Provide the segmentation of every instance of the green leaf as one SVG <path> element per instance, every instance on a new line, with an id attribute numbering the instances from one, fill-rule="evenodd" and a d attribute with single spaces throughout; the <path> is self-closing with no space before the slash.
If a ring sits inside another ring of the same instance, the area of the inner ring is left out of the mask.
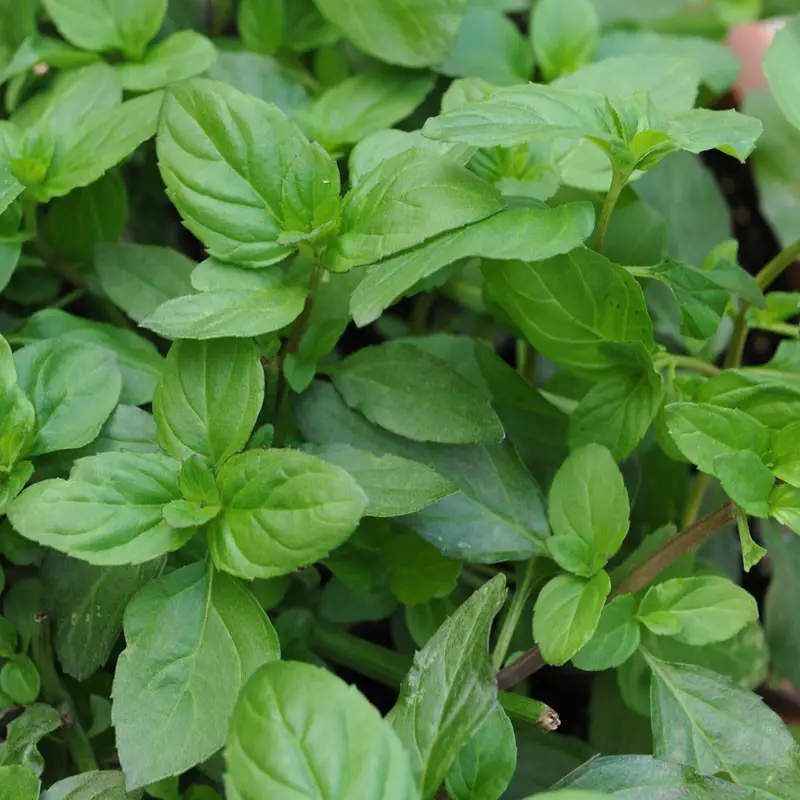
<path id="1" fill-rule="evenodd" d="M 591 639 L 598 625 L 605 601 L 611 587 L 609 576 L 601 570 L 588 580 L 571 575 L 563 574 L 552 579 L 544 586 L 534 605 L 533 636 L 546 663 L 556 665 L 564 664 L 579 652 Z"/>
<path id="2" fill-rule="evenodd" d="M 157 143 L 160 170 L 171 200 L 179 211 L 187 228 L 203 242 L 212 257 L 252 267 L 265 266 L 281 260 L 297 249 L 293 244 L 282 244 L 282 234 L 306 237 L 337 221 L 339 209 L 339 187 L 337 166 L 318 145 L 311 145 L 294 123 L 288 120 L 278 108 L 218 82 L 198 78 L 168 88 L 161 112 Z"/>
<path id="3" fill-rule="evenodd" d="M 384 0 L 380 4 L 368 0 L 357 0 L 344 4 L 336 0 L 317 0 L 316 5 L 325 17 L 362 51 L 388 63 L 417 68 L 436 65 L 442 62 L 455 40 L 465 12 L 466 0 L 414 0 L 410 3 L 400 0 Z"/>
<path id="4" fill-rule="evenodd" d="M 274 55 L 280 47 L 283 39 L 284 31 L 284 0 L 243 0 L 238 4 L 237 15 L 237 26 L 242 39 L 247 48 L 256 52 Z"/>
<path id="5" fill-rule="evenodd" d="M 737 529 L 742 555 L 743 568 L 745 572 L 749 572 L 753 566 L 757 565 L 767 553 L 767 550 L 756 543 L 750 531 L 749 522 L 746 514 L 742 509 L 738 507 L 734 509 L 737 525 Z"/>
<path id="6" fill-rule="evenodd" d="M 197 503 L 214 505 L 219 503 L 219 494 L 213 469 L 208 466 L 199 456 L 191 456 L 182 463 L 179 480 L 180 488 L 183 498 Z"/>
<path id="7" fill-rule="evenodd" d="M 10 698 L 15 704 L 28 704 L 34 702 L 39 695 L 41 687 L 41 679 L 36 666 L 26 655 L 16 655 L 10 660 L 6 661 L 0 670 L 0 689 L 5 697 Z"/>
<path id="8" fill-rule="evenodd" d="M 0 767 L 0 790 L 5 800 L 34 800 L 39 797 L 40 785 L 38 777 L 32 772 L 24 767 L 14 766 Z"/>
<path id="9" fill-rule="evenodd" d="M 652 694 L 653 714 L 652 720 L 655 751 L 655 756 L 692 767 L 703 774 L 727 773 L 733 782 L 745 787 L 762 790 L 765 797 L 781 798 L 797 784 L 796 743 L 780 718 L 764 704 L 760 697 L 737 687 L 721 676 L 699 667 L 667 663 L 646 654 L 647 662 L 653 672 Z"/>
<path id="10" fill-rule="evenodd" d="M 298 112 L 298 120 L 311 138 L 318 141 L 330 152 L 335 153 L 375 132 L 389 128 L 410 115 L 429 93 L 433 87 L 434 79 L 432 75 L 385 67 L 380 69 L 360 73 L 344 80 L 324 93 L 307 108 Z"/>
<path id="11" fill-rule="evenodd" d="M 550 490 L 548 505 L 548 514 L 553 534 L 547 542 L 548 550 L 561 567 L 577 575 L 589 578 L 602 568 L 619 549 L 629 529 L 629 501 L 623 477 L 609 451 L 602 446 L 591 444 L 573 451 L 556 474 Z"/>
<path id="12" fill-rule="evenodd" d="M 92 51 L 105 51 L 122 50 L 130 59 L 140 58 L 147 44 L 159 31 L 167 9 L 167 0 L 122 0 L 111 5 L 101 0 L 44 0 L 45 10 L 61 34 L 75 46 Z"/>
<path id="13" fill-rule="evenodd" d="M 250 338 L 279 330 L 294 321 L 301 313 L 305 300 L 305 291 L 302 287 L 282 284 L 272 281 L 272 287 L 253 291 L 237 290 L 214 290 L 172 299 L 159 306 L 141 321 L 141 325 L 167 338 L 204 340 L 224 338 Z"/>
<path id="14" fill-rule="evenodd" d="M 618 667 L 630 658 L 639 647 L 640 639 L 640 629 L 636 617 L 637 600 L 631 595 L 621 595 L 610 602 L 603 609 L 596 629 L 592 637 L 575 655 L 571 660 L 578 669 L 596 671 Z"/>
<path id="15" fill-rule="evenodd" d="M 104 292 L 135 321 L 139 322 L 150 315 L 160 306 L 169 300 L 192 292 L 190 276 L 196 264 L 177 251 L 164 247 L 126 243 L 113 244 L 101 244 L 96 246 L 94 263 Z"/>
<path id="16" fill-rule="evenodd" d="M 399 343 L 386 343 L 380 346 L 365 348 L 347 358 L 331 370 L 334 384 L 349 405 L 364 414 L 369 420 L 394 433 L 416 441 L 461 444 L 497 441 L 503 437 L 503 429 L 489 402 L 471 384 L 442 361 L 410 345 Z"/>
<path id="17" fill-rule="evenodd" d="M 22 445 L 33 432 L 36 419 L 35 411 L 33 406 L 17 383 L 17 371 L 11 349 L 5 339 L 0 335 L 0 443 L 9 442 L 11 437 Z M 5 445 L 0 453 L 0 466 L 7 468 L 11 467 L 19 455 L 19 451 L 7 453 Z"/>
<path id="18" fill-rule="evenodd" d="M 781 523 L 800 535 L 800 489 L 784 484 L 779 484 L 774 487 L 769 497 L 770 515 Z"/>
<path id="19" fill-rule="evenodd" d="M 649 351 L 654 348 L 652 324 L 640 286 L 624 269 L 588 249 L 579 248 L 567 254 L 532 263 L 520 261 L 492 262 L 484 264 L 484 277 L 489 295 L 506 313 L 534 347 L 544 355 L 568 369 L 597 378 L 617 370 L 618 361 L 614 350 L 603 348 L 607 342 L 641 341 Z"/>
<path id="20" fill-rule="evenodd" d="M 730 498 L 747 513 L 761 518 L 769 516 L 769 506 L 768 499 L 775 482 L 775 478 L 759 456 L 750 450 L 742 450 L 716 456 L 713 462 L 715 474 L 719 477 L 723 488 Z"/>
<path id="21" fill-rule="evenodd" d="M 772 92 L 785 116 L 796 128 L 800 129 L 800 91 L 790 76 L 800 68 L 800 18 L 794 17 L 776 33 L 774 40 L 764 56 L 764 70 Z"/>
<path id="22" fill-rule="evenodd" d="M 219 339 L 207 342 L 179 341 L 171 345 L 162 381 L 154 402 L 154 414 L 158 429 L 159 443 L 166 453 L 182 460 L 196 453 L 210 464 L 217 465 L 246 446 L 255 425 L 264 400 L 264 373 L 255 344 L 248 339 Z"/>
<path id="23" fill-rule="evenodd" d="M 416 655 L 412 666 L 402 685 L 397 703 L 389 715 L 389 719 L 409 753 L 421 795 L 427 797 L 435 793 L 449 772 L 461 749 L 473 738 L 496 704 L 497 692 L 488 644 L 491 625 L 506 597 L 505 578 L 499 574 L 476 592 L 454 612 Z"/>
<path id="24" fill-rule="evenodd" d="M 743 163 L 754 150 L 756 142 L 762 131 L 762 125 L 759 120 L 732 110 L 724 111 L 715 111 L 707 109 L 691 109 L 670 120 L 667 131 L 675 148 L 694 153 L 698 153 L 715 149 L 734 157 Z"/>
<path id="25" fill-rule="evenodd" d="M 133 566 L 99 567 L 49 551 L 42 565 L 45 608 L 54 626 L 54 647 L 64 672 L 79 681 L 86 680 L 105 664 L 122 630 L 122 620 L 125 607 L 137 591 L 159 575 L 164 565 L 164 559 L 158 559 Z"/>
<path id="26" fill-rule="evenodd" d="M 738 410 L 725 408 L 705 403 L 670 403 L 665 408 L 665 420 L 670 435 L 682 454 L 702 471 L 712 475 L 716 474 L 714 464 L 717 457 L 731 454 L 748 449 L 760 457 L 769 450 L 769 430 L 748 414 Z"/>
<path id="27" fill-rule="evenodd" d="M 551 81 L 563 74 L 574 72 L 593 59 L 599 36 L 599 22 L 596 10 L 590 0 L 541 0 L 533 6 L 531 18 L 531 35 L 536 59 L 546 81 Z"/>
<path id="28" fill-rule="evenodd" d="M 20 386 L 32 402 L 36 412 L 36 431 L 29 450 L 31 456 L 83 446 L 91 442 L 97 435 L 119 400 L 122 384 L 122 379 L 113 354 L 102 348 L 76 341 L 52 339 L 25 346 L 14 354 Z"/>
<path id="29" fill-rule="evenodd" d="M 601 790 L 617 797 L 647 798 L 654 797 L 665 800 L 746 800 L 752 796 L 748 791 L 734 785 L 725 780 L 701 776 L 693 769 L 646 755 L 623 755 L 594 757 L 567 775 L 557 786 L 580 790 Z M 579 795 L 586 800 L 591 800 L 584 795 Z"/>
<path id="30" fill-rule="evenodd" d="M 220 507 L 216 505 L 209 506 L 198 502 L 181 499 L 166 504 L 162 509 L 162 516 L 170 527 L 178 529 L 201 527 L 214 518 L 220 513 Z"/>
<path id="31" fill-rule="evenodd" d="M 383 261 L 369 268 L 352 295 L 350 309 L 356 324 L 362 327 L 376 320 L 384 310 L 421 281 L 432 276 L 448 265 L 465 258 L 520 259 L 542 260 L 568 252 L 581 244 L 590 235 L 594 225 L 594 208 L 587 203 L 571 203 L 554 208 L 521 208 L 502 211 L 484 220 L 456 231 L 448 232 L 416 248 Z"/>
<path id="32" fill-rule="evenodd" d="M 216 572 L 204 563 L 196 563 L 151 582 L 136 595 L 125 611 L 124 626 L 127 647 L 119 659 L 114 678 L 112 715 L 120 758 L 128 789 L 134 789 L 163 778 L 179 774 L 212 756 L 223 744 L 236 699 L 248 678 L 261 666 L 280 657 L 278 638 L 268 619 L 249 590 L 230 577 Z"/>
<path id="33" fill-rule="evenodd" d="M 217 474 L 222 511 L 208 526 L 209 548 L 215 563 L 219 568 L 245 578 L 267 578 L 285 574 L 322 558 L 345 541 L 353 532 L 367 505 L 367 498 L 356 482 L 342 468 L 306 454 L 288 450 L 256 450 L 233 456 L 222 465 Z"/>
<path id="34" fill-rule="evenodd" d="M 33 475 L 34 468 L 32 463 L 28 461 L 20 461 L 15 463 L 11 469 L 5 472 L 0 472 L 0 514 L 6 513 L 7 508 L 23 489 Z"/>
<path id="35" fill-rule="evenodd" d="M 155 452 L 159 450 L 156 425 L 151 414 L 137 407 L 125 405 L 118 405 L 101 429 L 97 438 L 85 447 L 72 453 L 78 458 L 103 452 L 122 451 Z"/>
<path id="36" fill-rule="evenodd" d="M 335 241 L 322 255 L 322 264 L 333 271 L 345 271 L 353 267 L 367 265 L 417 245 L 442 233 L 477 222 L 503 210 L 504 203 L 498 190 L 463 167 L 444 156 L 428 150 L 412 148 L 385 160 L 361 179 L 356 187 L 347 194 L 343 202 L 340 233 Z"/>
<path id="37" fill-rule="evenodd" d="M 248 681 L 234 711 L 225 751 L 225 785 L 229 796 L 240 798 L 294 794 L 316 800 L 347 800 L 358 797 L 388 800 L 413 800 L 418 797 L 407 755 L 392 728 L 358 691 L 327 671 L 309 664 L 282 661 L 264 666 Z M 361 743 L 356 750 L 350 745 L 356 741 Z"/>
<path id="38" fill-rule="evenodd" d="M 344 468 L 358 483 L 365 492 L 369 502 L 364 515 L 376 517 L 393 517 L 412 513 L 420 510 L 457 491 L 457 485 L 424 464 L 389 454 L 377 456 L 368 451 L 356 449 L 347 444 L 334 444 L 310 448 L 309 453 Z"/>
<path id="39" fill-rule="evenodd" d="M 713 576 L 676 578 L 662 582 L 650 588 L 640 603 L 637 618 L 652 631 L 659 635 L 675 636 L 678 640 L 690 645 L 703 645 L 731 638 L 748 624 L 758 619 L 758 610 L 755 600 L 748 592 L 727 579 Z"/>
<path id="40" fill-rule="evenodd" d="M 513 85 L 530 79 L 533 69 L 533 54 L 530 44 L 511 20 L 498 10 L 472 5 L 467 10 L 455 41 L 447 56 L 437 71 L 452 77 L 477 77 L 496 85 Z"/>
<path id="41" fill-rule="evenodd" d="M 0 162 L 0 214 L 4 213 L 7 209 L 24 190 L 24 185 L 17 180 L 8 164 Z"/>
<path id="42" fill-rule="evenodd" d="M 444 557 L 430 544 L 411 531 L 405 531 L 392 537 L 385 550 L 385 556 L 390 566 L 390 574 L 388 585 L 393 594 L 405 605 L 414 605 L 449 596 L 455 587 L 461 568 L 461 562 Z"/>
<path id="43" fill-rule="evenodd" d="M 164 360 L 152 343 L 132 332 L 110 325 L 76 317 L 57 309 L 43 309 L 30 316 L 17 335 L 32 341 L 52 340 L 81 342 L 103 348 L 116 357 L 116 363 L 122 378 L 122 386 L 119 399 L 121 403 L 132 405 L 143 405 L 151 402 L 164 366 Z"/>
<path id="44" fill-rule="evenodd" d="M 477 731 L 475 735 L 459 752 L 446 778 L 446 788 L 452 800 L 500 800 L 514 774 L 517 758 L 517 748 L 513 726 L 502 707 L 498 703 Z"/>
<path id="45" fill-rule="evenodd" d="M 217 51 L 209 39 L 194 31 L 185 30 L 177 32 L 148 49 L 141 61 L 124 63 L 116 67 L 117 75 L 122 86 L 125 90 L 136 92 L 145 92 L 165 87 L 172 83 L 190 78 L 205 72 L 212 67 L 217 58 Z"/>
<path id="46" fill-rule="evenodd" d="M 654 368 L 652 359 L 643 346 L 619 351 L 620 361 L 616 371 L 592 386 L 584 396 L 570 416 L 569 442 L 571 446 L 578 447 L 590 443 L 597 443 L 608 448 L 616 461 L 622 461 L 630 455 L 645 435 L 661 406 L 664 395 L 663 381 L 659 372 Z"/>
<path id="47" fill-rule="evenodd" d="M 0 747 L 0 767 L 22 766 L 37 776 L 44 770 L 44 760 L 37 748 L 38 743 L 49 734 L 61 728 L 62 722 L 59 712 L 53 707 L 42 704 L 35 704 L 30 706 L 18 717 L 9 724 L 6 738 Z M 32 669 L 36 672 L 31 662 L 26 660 Z"/>
<path id="48" fill-rule="evenodd" d="M 774 475 L 778 478 L 793 486 L 800 487 L 800 422 L 791 422 L 785 426 L 771 432 L 771 468 Z"/>
<path id="49" fill-rule="evenodd" d="M 64 137 L 57 140 L 56 147 L 46 178 L 36 192 L 37 199 L 44 201 L 67 194 L 76 188 L 89 185 L 130 155 L 136 148 L 155 134 L 162 98 L 161 92 L 154 92 L 128 101 L 107 111 L 89 115 Z"/>
<path id="50" fill-rule="evenodd" d="M 180 497 L 178 485 L 179 462 L 158 453 L 113 452 L 78 460 L 71 471 L 69 480 L 57 479 L 44 480 L 29 487 L 11 505 L 8 516 L 18 533 L 27 538 L 90 563 L 100 565 L 117 565 L 142 563 L 179 548 L 190 538 L 194 531 L 174 531 L 161 519 L 161 506 Z"/>
<path id="51" fill-rule="evenodd" d="M 57 782 L 41 795 L 41 800 L 140 800 L 141 791 L 126 792 L 125 779 L 122 771 L 104 770 L 83 773 Z"/>

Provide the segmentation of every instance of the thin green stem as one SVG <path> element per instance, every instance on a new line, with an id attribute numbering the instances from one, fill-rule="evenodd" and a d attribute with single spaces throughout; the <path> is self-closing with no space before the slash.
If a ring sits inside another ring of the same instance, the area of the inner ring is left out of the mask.
<path id="1" fill-rule="evenodd" d="M 493 663 L 495 671 L 499 671 L 505 662 L 515 632 L 517 628 L 522 614 L 536 582 L 537 572 L 536 568 L 537 558 L 532 558 L 525 565 L 521 577 L 517 582 L 517 587 L 513 593 L 511 602 L 499 633 L 493 656 Z"/>
<path id="2" fill-rule="evenodd" d="M 80 299 L 86 294 L 86 290 L 82 288 L 76 288 L 71 291 L 50 305 L 49 308 L 54 309 L 63 309 Z"/>
<path id="3" fill-rule="evenodd" d="M 692 370 L 701 374 L 713 377 L 721 373 L 720 368 L 713 364 L 687 355 L 667 353 L 656 357 L 655 362 L 656 367 L 671 365 L 675 367 L 681 367 Z"/>
<path id="4" fill-rule="evenodd" d="M 681 527 L 686 528 L 697 520 L 706 493 L 710 482 L 710 475 L 703 473 L 699 473 L 693 482 L 692 490 L 685 509 Z"/>
<path id="5" fill-rule="evenodd" d="M 764 292 L 774 281 L 800 257 L 800 239 L 785 248 L 761 269 L 756 278 L 759 288 Z M 747 322 L 747 311 L 750 305 L 747 301 L 742 300 L 736 319 L 724 365 L 728 368 L 734 368 L 741 365 L 746 341 L 749 330 Z"/>
<path id="6" fill-rule="evenodd" d="M 601 252 L 607 231 L 612 215 L 621 193 L 627 182 L 627 176 L 614 166 L 612 173 L 612 178 L 608 193 L 605 198 L 597 224 L 595 232 L 594 248 L 597 252 Z"/>
<path id="7" fill-rule="evenodd" d="M 431 311 L 435 299 L 435 295 L 429 291 L 418 295 L 415 300 L 411 311 L 409 327 L 410 327 L 410 333 L 414 336 L 420 336 L 425 334 L 427 330 Z"/>

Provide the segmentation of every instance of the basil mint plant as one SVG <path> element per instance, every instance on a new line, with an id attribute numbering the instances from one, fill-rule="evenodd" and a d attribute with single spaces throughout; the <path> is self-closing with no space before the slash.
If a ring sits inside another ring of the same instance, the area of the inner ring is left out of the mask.
<path id="1" fill-rule="evenodd" d="M 800 256 L 800 4 L 791 0 L 682 2 L 645 0 L 0 0 L 0 797 L 9 800 L 598 800 L 611 797 L 786 800 L 800 795 L 800 626 L 800 285 L 791 267 Z M 734 99 L 740 63 L 723 42 L 735 24 L 792 12 L 764 59 L 769 88 Z"/>

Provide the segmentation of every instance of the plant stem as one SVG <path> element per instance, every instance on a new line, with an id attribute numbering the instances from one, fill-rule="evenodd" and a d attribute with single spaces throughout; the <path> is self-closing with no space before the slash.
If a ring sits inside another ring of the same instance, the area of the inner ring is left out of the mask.
<path id="1" fill-rule="evenodd" d="M 399 688 L 412 665 L 410 658 L 347 633 L 319 626 L 315 629 L 312 643 L 317 652 L 325 658 L 339 665 L 352 669 L 385 685 L 395 689 Z M 535 699 L 513 693 L 499 692 L 498 700 L 511 718 L 518 722 L 535 725 L 545 730 L 552 730 L 558 725 L 558 715 L 549 706 Z"/>
<path id="2" fill-rule="evenodd" d="M 416 336 L 420 336 L 426 333 L 431 310 L 436 296 L 430 292 L 425 292 L 417 296 L 412 307 L 409 326 L 411 335 Z"/>
<path id="3" fill-rule="evenodd" d="M 495 671 L 499 671 L 505 662 L 513 636 L 519 623 L 520 618 L 536 581 L 536 570 L 537 558 L 532 558 L 525 565 L 522 575 L 512 596 L 512 600 L 498 636 L 493 656 L 493 663 Z"/>
<path id="4" fill-rule="evenodd" d="M 322 267 L 315 264 L 310 275 L 307 294 L 303 309 L 293 324 L 286 346 L 280 358 L 274 417 L 275 431 L 273 446 L 277 448 L 283 447 L 287 431 L 288 419 L 282 414 L 284 401 L 288 390 L 288 385 L 285 378 L 284 367 L 286 356 L 297 351 L 310 319 L 322 276 Z"/>
<path id="5" fill-rule="evenodd" d="M 755 278 L 762 291 L 766 290 L 778 277 L 800 257 L 800 239 L 785 248 L 761 269 Z M 741 365 L 746 339 L 749 331 L 746 316 L 750 304 L 743 299 L 735 321 L 734 328 L 725 361 L 725 367 L 734 368 Z"/>
<path id="6" fill-rule="evenodd" d="M 708 376 L 713 377 L 721 373 L 720 368 L 715 365 L 697 358 L 686 355 L 668 353 L 655 359 L 656 366 L 667 365 L 671 364 L 676 367 L 683 367 Z"/>
<path id="7" fill-rule="evenodd" d="M 31 645 L 31 654 L 40 676 L 43 700 L 57 706 L 62 718 L 62 729 L 65 741 L 73 761 L 79 772 L 91 772 L 99 768 L 90 740 L 79 720 L 76 709 L 71 697 L 61 681 L 55 667 L 50 638 L 49 622 L 46 618 L 38 619 Z"/>
<path id="8" fill-rule="evenodd" d="M 683 529 L 696 522 L 704 498 L 710 482 L 710 475 L 703 473 L 699 473 L 694 480 L 691 493 L 684 512 L 683 521 Z"/>
<path id="9" fill-rule="evenodd" d="M 70 305 L 81 298 L 86 294 L 86 290 L 81 288 L 76 288 L 71 291 L 50 305 L 49 308 L 54 309 L 62 309 Z"/>
<path id="10" fill-rule="evenodd" d="M 704 518 L 692 524 L 650 556 L 645 562 L 631 571 L 609 594 L 607 602 L 622 594 L 635 593 L 645 588 L 662 572 L 688 553 L 698 548 L 722 527 L 734 520 L 734 508 L 732 503 L 728 502 Z M 508 689 L 538 671 L 545 664 L 538 647 L 534 647 L 518 658 L 498 674 L 497 684 L 500 689 Z"/>
<path id="11" fill-rule="evenodd" d="M 605 198 L 597 224 L 595 233 L 594 248 L 597 252 L 601 252 L 604 241 L 611 218 L 617 202 L 624 187 L 627 181 L 626 175 L 615 167 L 612 170 L 612 178 L 608 193 Z"/>

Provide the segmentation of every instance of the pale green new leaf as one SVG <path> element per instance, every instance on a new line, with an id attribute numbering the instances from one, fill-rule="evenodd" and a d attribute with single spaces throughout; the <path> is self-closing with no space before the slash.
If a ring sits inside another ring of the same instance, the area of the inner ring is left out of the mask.
<path id="1" fill-rule="evenodd" d="M 613 600 L 603 608 L 597 627 L 592 637 L 572 658 L 572 662 L 578 669 L 596 671 L 611 669 L 619 666 L 629 659 L 638 649 L 641 638 L 639 624 L 636 619 L 637 601 L 632 595 L 621 595 Z"/>
<path id="2" fill-rule="evenodd" d="M 109 452 L 76 461 L 68 480 L 50 479 L 31 485 L 14 502 L 7 513 L 12 525 L 24 537 L 90 563 L 100 565 L 117 565 L 141 563 L 181 547 L 193 534 L 194 530 L 178 531 L 169 528 L 161 517 L 161 506 L 180 497 L 178 482 L 180 463 L 160 453 Z"/>
<path id="3" fill-rule="evenodd" d="M 594 208 L 587 203 L 571 203 L 554 208 L 525 208 L 509 209 L 460 230 L 445 233 L 422 246 L 383 261 L 367 269 L 365 276 L 353 292 L 350 307 L 356 325 L 363 326 L 375 321 L 385 309 L 419 282 L 433 275 L 446 266 L 464 258 L 520 259 L 541 260 L 568 252 L 581 245 L 590 234 L 594 225 Z"/>
<path id="4" fill-rule="evenodd" d="M 51 339 L 24 346 L 14 354 L 20 386 L 33 404 L 36 414 L 36 427 L 29 453 L 35 455 L 61 450 L 78 448 L 88 444 L 95 438 L 118 402 L 122 386 L 122 379 L 113 353 L 103 348 L 77 341 Z"/>
<path id="5" fill-rule="evenodd" d="M 119 658 L 114 676 L 112 716 L 120 759 L 129 790 L 181 773 L 212 756 L 224 743 L 228 724 L 238 696 L 247 679 L 261 666 L 280 657 L 279 641 L 271 623 L 251 592 L 237 581 L 201 562 L 185 567 L 148 584 L 127 607 L 124 619 L 126 648 Z"/>
<path id="6" fill-rule="evenodd" d="M 190 78 L 205 72 L 212 67 L 217 58 L 217 52 L 210 40 L 195 31 L 185 30 L 177 32 L 148 49 L 141 61 L 135 62 L 126 62 L 116 67 L 117 75 L 123 88 L 128 91 L 145 92 L 165 87 L 172 83 Z"/>
<path id="7" fill-rule="evenodd" d="M 183 461 L 195 453 L 212 465 L 219 465 L 229 456 L 243 449 L 251 435 L 263 403 L 264 393 L 264 373 L 255 344 L 248 339 L 219 339 L 207 342 L 181 341 L 174 343 L 170 349 L 162 381 L 156 394 L 153 407 L 160 443 L 165 452 Z"/>
<path id="8" fill-rule="evenodd" d="M 561 567 L 572 573 L 588 578 L 598 572 L 619 549 L 629 529 L 629 500 L 623 477 L 609 451 L 601 445 L 589 444 L 572 452 L 557 472 L 550 490 L 548 505 L 548 514 L 553 534 L 547 541 L 548 550 Z"/>
<path id="9" fill-rule="evenodd" d="M 599 21 L 597 13 L 591 0 L 540 0 L 533 7 L 530 24 L 531 36 L 536 59 L 546 81 L 551 81 L 563 74 L 572 73 L 593 59 L 599 36 Z"/>
<path id="10" fill-rule="evenodd" d="M 5 338 L 0 335 L 0 442 L 6 443 L 11 437 L 21 445 L 32 436 L 36 418 L 35 409 L 17 382 L 17 372 L 12 352 Z M 4 467 L 11 467 L 20 452 L 8 452 L 4 446 L 0 454 Z"/>
<path id="11" fill-rule="evenodd" d="M 640 285 L 624 269 L 589 249 L 579 248 L 567 254 L 532 263 L 520 261 L 488 262 L 483 268 L 487 291 L 493 301 L 499 305 L 537 350 L 547 357 L 573 371 L 598 378 L 618 371 L 618 360 L 613 349 L 603 347 L 610 342 L 642 342 L 648 351 L 654 348 L 652 324 Z"/>
<path id="12" fill-rule="evenodd" d="M 35 800 L 39 797 L 40 785 L 39 778 L 29 769 L 19 766 L 0 767 L 0 792 L 5 800 Z"/>
<path id="13" fill-rule="evenodd" d="M 364 516 L 390 517 L 408 514 L 418 511 L 457 491 L 457 487 L 454 482 L 440 475 L 424 464 L 390 454 L 378 456 L 366 450 L 359 450 L 345 443 L 309 448 L 312 454 L 343 468 L 354 478 L 365 492 L 369 502 Z"/>
<path id="14" fill-rule="evenodd" d="M 401 687 L 399 699 L 388 717 L 411 756 L 411 761 L 421 796 L 428 797 L 436 792 L 448 774 L 462 747 L 472 739 L 494 708 L 497 696 L 494 672 L 488 646 L 491 624 L 506 598 L 505 579 L 499 574 L 476 592 L 451 615 L 416 655 L 412 666 Z"/>
<path id="15" fill-rule="evenodd" d="M 538 595 L 534 608 L 533 623 L 533 637 L 546 663 L 556 665 L 562 665 L 572 658 L 589 642 L 597 628 L 606 598 L 611 588 L 610 579 L 607 573 L 601 570 L 588 579 L 562 574 L 550 580 Z"/>
<path id="16" fill-rule="evenodd" d="M 455 444 L 469 444 L 501 440 L 503 429 L 487 398 L 472 384 L 441 360 L 413 346 L 402 343 L 386 343 L 379 346 L 364 348 L 337 364 L 331 371 L 334 384 L 349 405 L 362 413 L 372 422 L 393 433 L 416 441 Z"/>
<path id="17" fill-rule="evenodd" d="M 776 34 L 771 46 L 764 55 L 764 70 L 771 89 L 785 116 L 796 128 L 800 129 L 800 88 L 793 77 L 800 69 L 800 17 L 794 17 Z"/>
<path id="18" fill-rule="evenodd" d="M 486 218 L 504 209 L 505 205 L 499 191 L 493 186 L 445 156 L 428 150 L 412 148 L 385 160 L 361 179 L 356 187 L 347 194 L 343 202 L 340 233 L 335 241 L 322 255 L 322 264 L 333 271 L 345 271 L 353 267 L 371 264 L 396 253 L 416 246 L 446 231 L 457 229 Z"/>
<path id="19" fill-rule="evenodd" d="M 417 68 L 437 65 L 443 61 L 455 40 L 466 10 L 467 0 L 383 0 L 379 3 L 369 0 L 317 0 L 316 5 L 325 17 L 362 51 L 388 63 Z"/>
<path id="20" fill-rule="evenodd" d="M 209 548 L 217 568 L 248 579 L 273 577 L 286 574 L 320 559 L 340 545 L 352 534 L 368 503 L 367 497 L 353 478 L 341 468 L 310 455 L 290 450 L 255 450 L 230 457 L 217 472 L 222 511 L 208 526 Z"/>
<path id="21" fill-rule="evenodd" d="M 225 751 L 225 786 L 231 800 L 258 800 L 265 797 L 302 797 L 311 800 L 352 800 L 356 798 L 379 798 L 383 800 L 415 800 L 419 798 L 408 757 L 392 728 L 357 690 L 326 670 L 311 665 L 291 661 L 269 664 L 260 669 L 246 684 L 234 710 Z"/>
<path id="22" fill-rule="evenodd" d="M 36 745 L 49 734 L 61 727 L 62 722 L 58 710 L 48 705 L 36 703 L 29 704 L 22 714 L 8 724 L 6 737 L 0 746 L 0 767 L 19 765 L 24 767 L 39 776 L 44 770 L 44 760 Z M 36 672 L 31 661 L 24 659 L 21 663 L 27 663 Z"/>
<path id="23" fill-rule="evenodd" d="M 673 636 L 686 644 L 697 646 L 729 639 L 750 623 L 758 619 L 758 611 L 755 599 L 745 590 L 727 579 L 713 576 L 694 577 L 669 579 L 650 588 L 640 603 L 636 617 L 652 631 L 659 635 Z"/>
<path id="24" fill-rule="evenodd" d="M 717 455 L 713 460 L 714 473 L 719 478 L 723 488 L 729 497 L 748 514 L 763 518 L 769 515 L 769 506 L 768 499 L 775 482 L 775 478 L 760 456 L 748 449 Z"/>
<path id="25" fill-rule="evenodd" d="M 800 535 L 800 489 L 786 484 L 779 484 L 774 487 L 769 497 L 770 515 L 778 521 Z"/>

